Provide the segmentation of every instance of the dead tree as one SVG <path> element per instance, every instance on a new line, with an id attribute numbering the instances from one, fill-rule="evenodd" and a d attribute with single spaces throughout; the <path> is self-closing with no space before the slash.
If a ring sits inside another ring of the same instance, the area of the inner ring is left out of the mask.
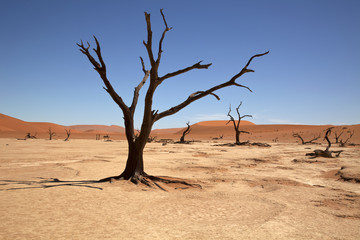
<path id="1" fill-rule="evenodd" d="M 190 122 L 185 123 L 187 124 L 187 127 L 182 134 L 181 138 L 180 139 L 180 143 L 184 143 L 186 142 L 185 140 L 185 136 L 189 134 L 190 133 L 192 129 L 191 130 Z"/>
<path id="2" fill-rule="evenodd" d="M 68 141 L 69 138 L 71 134 L 71 129 L 67 130 L 69 129 L 65 129 L 67 136 L 64 141 Z"/>
<path id="3" fill-rule="evenodd" d="M 339 143 L 339 140 L 341 136 L 344 132 L 344 130 L 348 128 L 344 127 L 340 130 L 342 131 L 339 133 L 336 131 L 334 132 L 335 136 L 335 142 L 336 144 Z"/>
<path id="4" fill-rule="evenodd" d="M 331 146 L 331 140 L 330 142 L 329 137 L 331 134 L 331 129 L 333 129 L 333 127 L 329 127 L 331 128 L 326 129 L 326 131 L 324 139 L 325 140 L 328 142 L 328 145 L 326 149 L 324 150 L 317 149 L 315 150 L 311 153 L 306 153 L 306 156 L 312 156 L 313 158 L 320 157 L 331 158 L 335 157 L 332 155 L 333 152 L 335 155 L 336 158 L 337 156 L 338 158 L 342 151 L 343 150 L 337 151 L 331 151 L 329 150 Z"/>
<path id="5" fill-rule="evenodd" d="M 249 132 L 245 131 L 243 131 L 239 130 L 241 120 L 246 117 L 252 117 L 252 115 L 246 115 L 240 116 L 239 109 L 242 104 L 242 102 L 240 102 L 240 103 L 236 109 L 236 110 L 238 117 L 238 121 L 236 122 L 234 118 L 230 113 L 231 113 L 231 105 L 230 105 L 228 114 L 227 115 L 230 119 L 227 123 L 227 124 L 231 122 L 232 122 L 235 130 L 236 135 L 235 136 L 237 145 L 241 145 L 242 143 L 240 141 L 240 134 L 243 133 L 250 134 Z"/>
<path id="6" fill-rule="evenodd" d="M 38 138 L 36 137 L 37 133 L 36 133 L 33 135 L 30 134 L 32 133 L 27 133 L 27 134 L 24 139 L 34 139 Z"/>
<path id="7" fill-rule="evenodd" d="M 146 49 L 150 65 L 150 69 L 145 68 L 144 58 L 140 57 L 141 64 L 144 75 L 139 84 L 135 87 L 131 104 L 127 105 L 114 89 L 108 78 L 107 69 L 102 55 L 99 40 L 94 36 L 96 48 L 93 48 L 98 59 L 97 61 L 89 51 L 90 45 L 88 41 L 85 47 L 83 43 L 77 44 L 81 51 L 88 59 L 101 78 L 105 86 L 104 88 L 108 93 L 116 104 L 119 106 L 123 113 L 126 138 L 128 142 L 128 155 L 125 168 L 121 174 L 99 180 L 101 181 L 110 181 L 113 179 L 123 179 L 132 181 L 134 183 L 142 183 L 148 186 L 159 186 L 155 181 L 165 181 L 158 178 L 148 175 L 144 170 L 143 152 L 151 131 L 153 124 L 157 121 L 165 117 L 175 114 L 192 103 L 206 96 L 211 95 L 217 99 L 221 99 L 213 92 L 226 87 L 235 86 L 245 88 L 251 91 L 249 88 L 236 82 L 237 79 L 246 73 L 255 71 L 248 68 L 253 59 L 268 54 L 268 52 L 252 56 L 242 70 L 236 74 L 230 79 L 220 84 L 205 90 L 195 92 L 191 94 L 182 102 L 175 106 L 161 112 L 153 108 L 153 99 L 156 89 L 170 78 L 175 77 L 195 69 L 208 69 L 212 64 L 204 64 L 200 61 L 188 67 L 160 76 L 158 72 L 163 51 L 163 42 L 166 35 L 172 28 L 168 26 L 162 8 L 160 11 L 165 28 L 164 29 L 158 43 L 158 51 L 153 53 L 153 36 L 151 22 L 149 13 L 145 12 L 145 16 L 147 31 L 147 40 L 142 42 Z M 134 114 L 138 102 L 139 92 L 146 82 L 149 77 L 149 84 L 146 91 L 142 123 L 139 135 L 136 139 L 134 132 Z"/>
<path id="8" fill-rule="evenodd" d="M 55 132 L 52 132 L 51 128 L 48 129 L 49 136 L 49 140 L 52 140 L 53 136 L 55 136 Z"/>
<path id="9" fill-rule="evenodd" d="M 157 137 L 158 136 L 151 137 L 153 136 L 149 136 L 147 142 L 150 143 L 155 141 Z"/>
<path id="10" fill-rule="evenodd" d="M 320 138 L 320 135 L 316 137 L 315 136 L 314 134 L 313 138 L 308 141 L 305 141 L 299 133 L 293 133 L 293 135 L 292 136 L 296 138 L 296 137 L 300 139 L 302 144 L 304 145 L 307 144 L 316 144 L 313 142 Z"/>
<path id="11" fill-rule="evenodd" d="M 354 134 L 354 129 L 351 133 L 350 129 L 348 132 L 349 134 L 348 138 L 344 139 L 346 140 L 340 139 L 339 146 L 341 147 L 345 147 L 345 146 L 349 140 L 350 139 L 351 139 Z"/>
<path id="12" fill-rule="evenodd" d="M 106 142 L 110 142 L 113 140 L 111 140 L 109 135 L 108 134 L 103 136 L 103 140 Z"/>

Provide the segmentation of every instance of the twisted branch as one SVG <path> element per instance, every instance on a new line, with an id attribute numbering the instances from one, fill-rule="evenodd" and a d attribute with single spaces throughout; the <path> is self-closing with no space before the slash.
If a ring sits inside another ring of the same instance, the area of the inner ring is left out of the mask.
<path id="1" fill-rule="evenodd" d="M 251 57 L 247 64 L 245 66 L 239 73 L 235 75 L 228 81 L 213 87 L 205 91 L 201 91 L 195 92 L 199 94 L 192 94 L 184 101 L 176 106 L 162 112 L 155 116 L 155 121 L 156 121 L 162 118 L 173 114 L 179 111 L 187 106 L 193 102 L 201 98 L 211 94 L 212 96 L 214 91 L 230 86 L 236 86 L 245 88 L 251 91 L 248 87 L 239 84 L 235 82 L 235 81 L 245 73 L 250 72 L 254 72 L 254 70 L 248 69 L 247 68 L 251 62 L 254 58 L 263 56 L 269 53 L 269 51 L 266 52 L 261 54 L 257 54 Z M 206 68 L 211 65 L 207 65 L 209 66 L 203 68 Z M 200 62 L 196 64 L 200 64 Z M 164 77 L 167 76 L 166 74 Z"/>

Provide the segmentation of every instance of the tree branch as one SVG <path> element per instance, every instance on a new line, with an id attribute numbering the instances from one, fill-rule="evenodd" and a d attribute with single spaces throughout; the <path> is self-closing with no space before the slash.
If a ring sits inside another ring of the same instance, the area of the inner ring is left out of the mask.
<path id="1" fill-rule="evenodd" d="M 169 73 L 163 76 L 158 78 L 158 85 L 160 85 L 163 81 L 167 79 L 184 73 L 190 71 L 194 69 L 209 69 L 207 68 L 213 64 L 209 63 L 211 64 L 201 64 L 202 61 L 199 61 L 191 66 L 171 73 Z"/>
<path id="2" fill-rule="evenodd" d="M 194 93 L 189 96 L 192 97 L 205 92 L 202 91 L 198 91 Z M 220 100 L 220 97 L 214 93 L 209 93 L 209 94 L 214 96 L 217 100 Z"/>
<path id="3" fill-rule="evenodd" d="M 134 113 L 137 103 L 139 95 L 139 93 L 141 89 L 146 82 L 150 74 L 150 71 L 146 70 L 148 71 L 145 71 L 145 74 L 142 80 L 136 88 L 135 87 L 133 99 L 130 109 L 131 113 Z"/>
<path id="4" fill-rule="evenodd" d="M 186 100 L 179 104 L 171 108 L 160 113 L 155 116 L 155 121 L 156 121 L 162 118 L 173 114 L 179 111 L 187 106 L 193 102 L 201 98 L 211 94 L 215 91 L 229 86 L 234 86 L 243 87 L 251 90 L 247 87 L 236 83 L 235 80 L 247 72 L 254 72 L 254 70 L 251 70 L 247 69 L 247 68 L 251 62 L 255 57 L 258 57 L 263 56 L 269 53 L 269 51 L 262 54 L 259 54 L 252 56 L 246 65 L 239 73 L 234 76 L 228 81 L 213 87 L 205 91 L 200 91 L 196 92 L 199 94 L 191 94 Z M 161 78 L 159 78 L 164 80 L 169 77 L 169 74 L 168 74 Z M 196 68 L 194 64 L 192 67 L 187 68 L 187 71 Z M 172 76 L 178 75 L 180 70 L 179 71 L 172 74 Z M 203 68 L 206 68 L 211 65 L 209 65 L 205 66 L 205 64 Z M 165 76 L 168 76 L 168 77 L 165 78 Z M 200 64 L 200 62 L 196 64 Z"/>
<path id="5" fill-rule="evenodd" d="M 142 66 L 142 70 L 144 73 L 145 75 L 147 71 L 145 68 L 145 65 L 142 57 L 140 55 L 140 58 Z"/>
<path id="6" fill-rule="evenodd" d="M 82 40 L 81 43 L 76 45 L 80 47 L 80 51 L 85 55 L 86 55 L 94 67 L 94 69 L 98 72 L 104 83 L 106 87 L 106 89 L 104 86 L 104 88 L 123 111 L 124 115 L 128 114 L 129 109 L 122 99 L 116 92 L 113 88 L 110 82 L 107 78 L 106 73 L 106 67 L 101 54 L 101 50 L 100 45 L 96 37 L 94 36 L 93 36 L 95 40 L 97 47 L 98 48 L 94 49 L 94 50 L 100 62 L 99 64 L 92 56 L 89 51 L 90 45 L 87 41 L 88 47 L 84 46 Z"/>
<path id="7" fill-rule="evenodd" d="M 163 51 L 162 50 L 162 45 L 166 32 L 170 31 L 173 28 L 169 28 L 166 21 L 165 17 L 163 13 L 163 9 L 160 10 L 165 26 L 165 28 L 163 32 L 160 40 L 159 43 L 158 57 L 156 61 L 156 68 L 158 68 L 160 63 L 161 55 Z"/>
<path id="8" fill-rule="evenodd" d="M 98 57 L 101 64 L 101 66 L 102 70 L 106 72 L 106 67 L 102 57 L 101 52 L 100 45 L 96 37 L 93 35 L 94 38 L 97 46 L 96 50 L 94 47 L 93 49 L 96 53 Z M 88 45 L 90 46 L 89 42 Z"/>
<path id="9" fill-rule="evenodd" d="M 149 15 L 146 11 L 145 13 L 145 17 L 147 25 L 147 42 L 143 41 L 143 43 L 145 46 L 147 50 L 149 58 L 152 68 L 156 67 L 155 66 L 155 62 L 152 50 L 152 32 L 151 28 L 150 13 Z"/>
<path id="10" fill-rule="evenodd" d="M 142 67 L 142 70 L 144 73 L 145 74 L 142 80 L 135 89 L 132 103 L 130 107 L 130 112 L 131 110 L 132 114 L 136 111 L 135 110 L 137 103 L 139 95 L 139 93 L 141 89 L 146 82 L 150 74 L 150 71 L 145 69 L 145 65 L 143 60 L 141 56 L 140 58 Z"/>

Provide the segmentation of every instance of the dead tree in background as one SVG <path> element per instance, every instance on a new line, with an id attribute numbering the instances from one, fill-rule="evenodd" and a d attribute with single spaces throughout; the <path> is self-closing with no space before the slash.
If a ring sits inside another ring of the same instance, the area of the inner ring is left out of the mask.
<path id="1" fill-rule="evenodd" d="M 52 140 L 53 136 L 55 136 L 55 132 L 52 132 L 51 128 L 48 129 L 49 136 L 49 140 Z"/>
<path id="2" fill-rule="evenodd" d="M 344 127 L 341 129 L 341 133 L 340 131 L 339 135 L 337 131 L 334 132 L 335 136 L 335 143 L 339 143 L 339 140 L 341 136 L 344 132 L 345 128 L 346 129 L 348 128 Z"/>
<path id="3" fill-rule="evenodd" d="M 292 136 L 296 138 L 296 137 L 300 139 L 302 144 L 316 144 L 313 142 L 320 138 L 320 135 L 316 137 L 314 135 L 312 139 L 308 141 L 304 141 L 304 140 L 300 134 L 298 133 L 293 133 L 293 134 Z"/>
<path id="4" fill-rule="evenodd" d="M 69 129 L 65 129 L 67 136 L 64 141 L 68 141 L 69 138 L 71 134 L 71 129 L 67 130 Z"/>
<path id="5" fill-rule="evenodd" d="M 150 143 L 155 141 L 157 137 L 158 136 L 151 137 L 153 136 L 149 136 L 147 142 Z"/>
<path id="6" fill-rule="evenodd" d="M 26 134 L 25 139 L 37 139 L 36 135 L 38 134 L 36 133 L 33 135 L 30 134 L 32 133 L 27 133 L 27 136 Z"/>
<path id="7" fill-rule="evenodd" d="M 109 135 L 108 134 L 103 136 L 103 140 L 106 142 L 110 142 L 113 140 L 111 140 Z"/>
<path id="8" fill-rule="evenodd" d="M 186 142 L 185 140 L 185 136 L 189 134 L 190 133 L 192 129 L 191 130 L 190 122 L 185 123 L 187 124 L 187 128 L 185 130 L 182 134 L 181 138 L 180 139 L 180 143 L 184 143 Z"/>
<path id="9" fill-rule="evenodd" d="M 235 138 L 236 136 L 236 143 L 237 145 L 241 145 L 240 138 L 240 134 L 243 133 L 250 134 L 249 132 L 245 131 L 243 131 L 239 130 L 241 120 L 246 117 L 252 117 L 252 115 L 246 115 L 240 116 L 239 109 L 242 104 L 242 102 L 240 102 L 240 103 L 236 109 L 236 110 L 238 117 L 238 121 L 236 122 L 234 118 L 230 113 L 231 113 L 231 105 L 230 105 L 228 114 L 227 115 L 231 119 L 225 124 L 232 122 L 236 133 Z"/>
<path id="10" fill-rule="evenodd" d="M 350 130 L 346 132 L 350 133 L 349 134 L 348 138 L 347 138 L 344 140 L 341 139 L 339 143 L 340 148 L 341 147 L 345 147 L 345 146 L 349 140 L 350 139 L 351 139 L 354 134 L 355 131 L 353 129 L 352 133 Z"/>
<path id="11" fill-rule="evenodd" d="M 324 150 L 317 149 L 315 150 L 311 153 L 307 153 L 306 156 L 312 156 L 313 158 L 320 157 L 331 158 L 335 157 L 332 154 L 333 153 L 337 154 L 335 156 L 336 158 L 337 156 L 338 158 L 342 151 L 343 150 L 337 151 L 331 151 L 329 150 L 331 146 L 331 142 L 329 139 L 330 134 L 331 136 L 331 131 L 333 128 L 334 127 L 329 127 L 331 128 L 326 129 L 326 131 L 324 139 L 325 140 L 328 142 L 328 145 L 326 149 Z"/>
<path id="12" fill-rule="evenodd" d="M 158 110 L 153 109 L 153 98 L 157 87 L 171 78 L 185 73 L 195 69 L 208 69 L 212 64 L 204 64 L 200 61 L 188 67 L 160 76 L 158 72 L 163 51 L 162 46 L 166 33 L 173 28 L 168 27 L 164 14 L 161 8 L 160 12 L 165 26 L 158 44 L 158 49 L 157 53 L 153 53 L 153 42 L 151 22 L 149 13 L 145 12 L 145 17 L 147 29 L 147 40 L 142 42 L 146 48 L 151 70 L 146 69 L 145 64 L 142 57 L 140 57 L 141 64 L 144 75 L 139 84 L 135 87 L 132 101 L 130 105 L 127 105 L 114 89 L 108 78 L 106 66 L 102 56 L 100 45 L 98 39 L 94 36 L 96 44 L 95 52 L 98 60 L 93 57 L 89 51 L 90 45 L 88 42 L 86 48 L 82 42 L 78 45 L 81 51 L 88 59 L 100 76 L 105 85 L 104 89 L 106 90 L 113 100 L 122 110 L 125 128 L 125 132 L 128 143 L 128 155 L 125 168 L 121 174 L 116 176 L 101 179 L 100 181 L 110 181 L 113 179 L 121 179 L 130 180 L 134 183 L 142 183 L 148 186 L 159 186 L 155 181 L 164 181 L 164 179 L 148 175 L 144 170 L 143 156 L 143 152 L 151 131 L 153 124 L 157 121 L 165 117 L 175 114 L 192 103 L 206 96 L 211 95 L 217 99 L 221 99 L 213 92 L 226 87 L 235 86 L 245 88 L 251 91 L 249 88 L 236 82 L 237 79 L 246 73 L 255 71 L 248 68 L 253 59 L 268 54 L 268 52 L 252 56 L 242 70 L 236 74 L 230 79 L 220 84 L 205 90 L 195 92 L 191 94 L 182 102 L 175 106 L 161 112 Z M 139 135 L 136 139 L 134 132 L 134 115 L 140 91 L 149 77 L 150 82 L 146 91 L 144 107 L 143 118 Z M 166 180 L 167 184 L 170 181 Z"/>

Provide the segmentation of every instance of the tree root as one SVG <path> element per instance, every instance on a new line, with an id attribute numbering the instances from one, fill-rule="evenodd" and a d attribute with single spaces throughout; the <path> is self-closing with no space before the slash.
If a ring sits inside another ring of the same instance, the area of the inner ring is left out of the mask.
<path id="1" fill-rule="evenodd" d="M 202 189 L 202 186 L 199 184 L 192 184 L 182 180 L 164 176 L 154 176 L 145 173 L 141 174 L 138 174 L 133 176 L 128 179 L 126 179 L 120 175 L 101 179 L 97 182 L 111 182 L 121 180 L 125 180 L 130 181 L 135 184 L 138 185 L 138 184 L 142 184 L 150 188 L 158 188 L 164 191 L 168 191 L 163 187 L 158 183 L 170 184 L 183 185 L 183 187 L 178 186 L 173 188 L 176 189 L 185 189 L 190 187 L 193 188 L 197 188 Z"/>

